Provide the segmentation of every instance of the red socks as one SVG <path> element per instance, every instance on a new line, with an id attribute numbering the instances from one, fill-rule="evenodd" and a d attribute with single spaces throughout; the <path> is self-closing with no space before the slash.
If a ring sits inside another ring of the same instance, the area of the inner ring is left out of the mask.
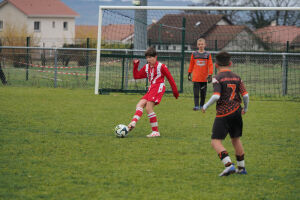
<path id="1" fill-rule="evenodd" d="M 136 111 L 133 117 L 132 121 L 137 122 L 141 117 L 143 113 L 143 108 L 139 107 L 138 108 L 137 106 Z"/>
<path id="2" fill-rule="evenodd" d="M 150 124 L 152 128 L 152 131 L 154 131 L 158 132 L 158 124 L 156 115 L 153 111 L 152 113 L 148 114 L 148 119 L 149 117 Z"/>

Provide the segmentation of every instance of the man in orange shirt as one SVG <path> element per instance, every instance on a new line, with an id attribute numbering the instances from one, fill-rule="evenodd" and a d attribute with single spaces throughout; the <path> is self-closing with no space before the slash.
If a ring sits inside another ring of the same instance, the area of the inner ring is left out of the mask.
<path id="1" fill-rule="evenodd" d="M 202 109 L 203 106 L 205 102 L 207 87 L 207 82 L 211 83 L 213 71 L 213 64 L 211 56 L 211 54 L 205 51 L 205 45 L 206 47 L 205 39 L 201 38 L 197 40 L 197 46 L 199 49 L 198 51 L 194 51 L 191 56 L 190 63 L 188 71 L 188 80 L 193 82 L 194 101 L 194 105 L 195 105 L 193 109 L 195 111 Z M 199 92 L 201 96 L 200 107 L 199 106 Z M 192 78 L 191 74 L 193 74 Z"/>

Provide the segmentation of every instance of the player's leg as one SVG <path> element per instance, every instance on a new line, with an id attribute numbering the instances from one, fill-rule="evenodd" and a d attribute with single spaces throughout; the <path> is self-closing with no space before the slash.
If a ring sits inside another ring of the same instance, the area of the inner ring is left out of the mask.
<path id="1" fill-rule="evenodd" d="M 235 150 L 236 157 L 237 161 L 237 173 L 242 174 L 247 174 L 245 167 L 244 155 L 244 151 L 242 143 L 240 139 L 241 135 L 242 137 L 243 122 L 241 112 L 241 108 L 240 108 L 228 118 L 229 132 L 231 139 L 232 144 Z"/>
<path id="2" fill-rule="evenodd" d="M 148 114 L 149 121 L 151 126 L 152 132 L 148 135 L 146 136 L 149 137 L 155 137 L 160 136 L 160 134 L 158 130 L 158 124 L 157 117 L 154 111 L 155 102 L 149 101 L 148 101 L 146 105 L 146 110 Z"/>
<path id="3" fill-rule="evenodd" d="M 200 109 L 202 109 L 203 105 L 204 105 L 207 91 L 207 82 L 201 82 L 200 85 L 200 92 L 201 98 L 200 105 Z"/>
<path id="4" fill-rule="evenodd" d="M 146 105 L 147 101 L 146 99 L 141 99 L 138 103 L 136 107 L 136 111 L 131 121 L 128 126 L 129 131 L 130 131 L 135 127 L 137 122 L 141 117 L 143 113 L 143 109 Z"/>
<path id="5" fill-rule="evenodd" d="M 247 174 L 247 172 L 245 168 L 244 153 L 244 151 L 242 143 L 240 139 L 240 137 L 236 138 L 231 138 L 231 141 L 235 150 L 236 157 L 237 161 L 237 168 L 236 172 L 240 174 Z"/>
<path id="6" fill-rule="evenodd" d="M 226 137 L 228 132 L 226 124 L 226 117 L 222 117 L 224 118 L 215 118 L 214 124 L 213 127 L 211 139 L 212 139 L 211 142 L 212 147 L 214 148 L 223 164 L 224 164 L 225 168 L 219 175 L 220 176 L 227 176 L 233 173 L 235 173 L 235 168 L 228 153 L 224 147 L 222 143 L 222 139 L 223 141 Z"/>
<path id="7" fill-rule="evenodd" d="M 200 83 L 198 82 L 193 82 L 193 86 L 194 100 L 194 106 L 193 110 L 195 111 L 200 110 L 199 105 L 199 99 L 200 87 Z"/>

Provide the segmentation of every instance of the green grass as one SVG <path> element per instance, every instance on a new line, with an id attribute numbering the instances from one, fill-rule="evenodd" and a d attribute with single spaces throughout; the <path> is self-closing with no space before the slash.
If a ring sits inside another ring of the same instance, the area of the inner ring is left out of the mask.
<path id="1" fill-rule="evenodd" d="M 155 108 L 162 137 L 149 139 L 144 136 L 150 132 L 150 126 L 145 113 L 133 132 L 126 138 L 115 138 L 113 128 L 119 123 L 128 124 L 134 112 L 136 103 L 141 96 L 132 94 L 93 95 L 93 90 L 81 90 L 17 87 L 4 87 L 0 86 L 0 199 L 149 199 L 262 199 L 299 199 L 300 193 L 300 149 L 300 107 L 299 102 L 285 101 L 250 101 L 249 111 L 244 117 L 244 135 L 242 139 L 245 150 L 246 167 L 249 174 L 245 176 L 237 175 L 226 177 L 217 177 L 224 167 L 210 145 L 211 129 L 215 114 L 213 106 L 204 114 L 192 111 L 193 99 L 188 97 L 182 97 L 176 100 L 169 95 L 165 96 L 160 105 Z M 235 162 L 234 151 L 228 138 L 223 142 Z"/>

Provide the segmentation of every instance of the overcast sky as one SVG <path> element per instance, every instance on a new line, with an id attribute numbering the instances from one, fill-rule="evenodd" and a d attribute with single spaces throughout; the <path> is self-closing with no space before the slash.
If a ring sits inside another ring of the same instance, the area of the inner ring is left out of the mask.
<path id="1" fill-rule="evenodd" d="M 70 7 L 80 15 L 81 16 L 76 18 L 76 24 L 79 25 L 97 25 L 98 21 L 98 8 L 100 5 L 107 6 L 132 6 L 132 0 L 61 0 Z M 148 0 L 148 6 L 186 6 L 197 3 L 201 2 L 203 0 Z"/>

